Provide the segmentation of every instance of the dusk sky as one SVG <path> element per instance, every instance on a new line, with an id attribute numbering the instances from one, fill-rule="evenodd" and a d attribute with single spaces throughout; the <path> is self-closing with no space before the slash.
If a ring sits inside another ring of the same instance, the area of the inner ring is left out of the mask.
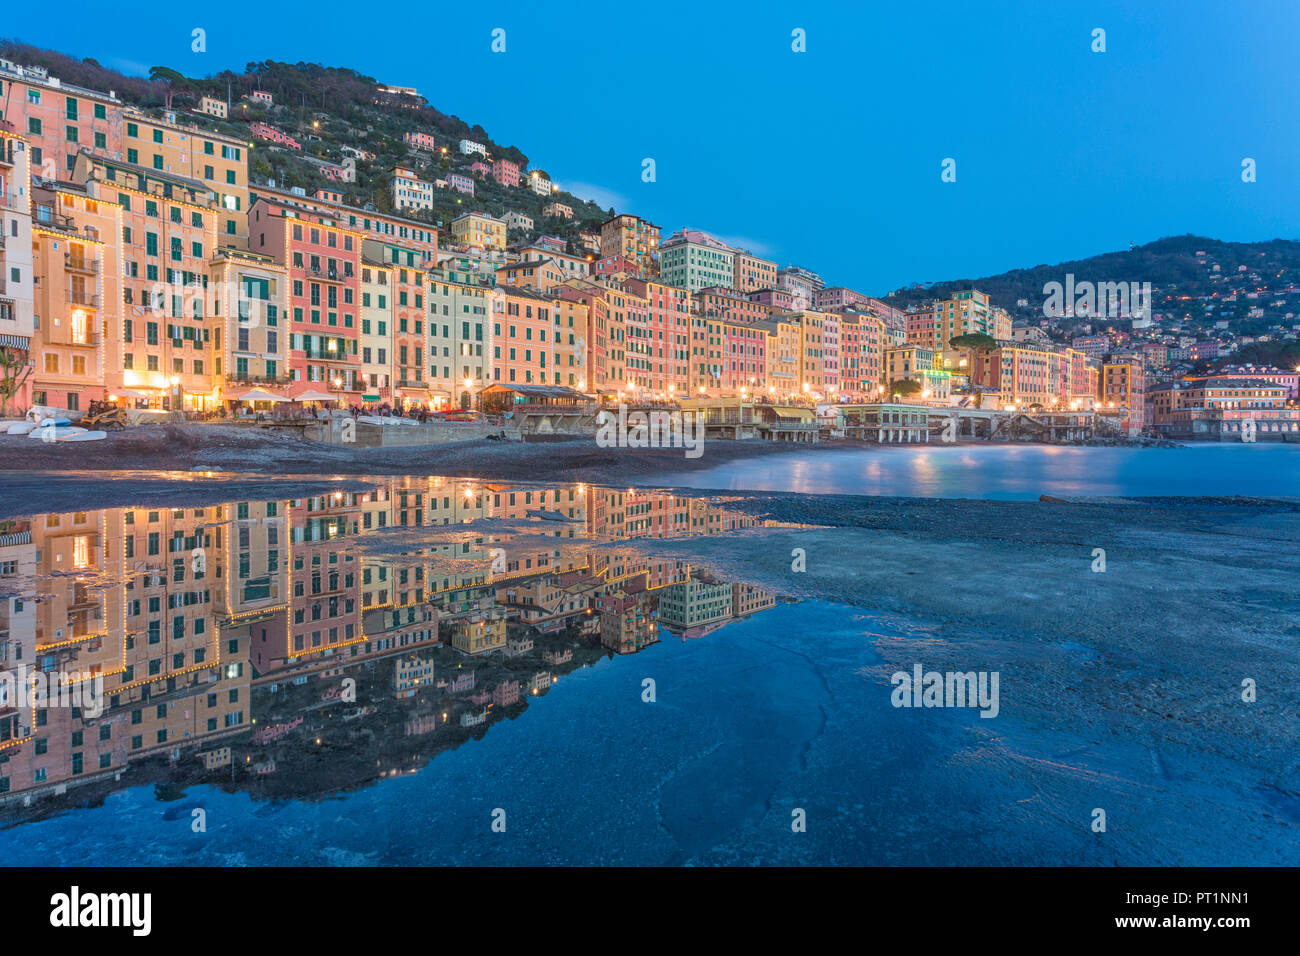
<path id="1" fill-rule="evenodd" d="M 1211 2 L 1125 3 L 919 3 L 880 5 L 752 2 L 741 8 L 700 3 L 599 4 L 577 13 L 545 4 L 413 6 L 405 23 L 396 10 L 324 0 L 312 12 L 233 0 L 217 8 L 183 7 L 161 17 L 149 3 L 119 2 L 111 15 L 77 15 L 90 4 L 70 3 L 59 16 L 25 5 L 5 11 L 5 35 L 139 74 L 158 64 L 201 76 L 264 58 L 350 67 L 385 82 L 416 87 L 438 109 L 484 127 L 498 143 L 515 145 L 574 194 L 652 219 L 668 233 L 686 225 L 874 295 L 914 282 L 978 276 L 1100 253 L 1186 232 L 1245 242 L 1300 234 L 1300 130 L 1292 120 L 1300 5 L 1258 2 L 1247 9 Z M 207 29 L 207 53 L 190 52 L 190 30 Z M 507 52 L 490 52 L 491 30 L 506 29 Z M 941 183 L 941 162 L 956 159 L 957 182 Z M 791 52 L 793 29 L 806 30 L 807 53 Z M 1258 182 L 1242 183 L 1241 163 L 1256 160 Z M 1106 30 L 1106 53 L 1092 53 L 1092 30 Z M 657 182 L 642 182 L 642 159 L 656 161 Z"/>

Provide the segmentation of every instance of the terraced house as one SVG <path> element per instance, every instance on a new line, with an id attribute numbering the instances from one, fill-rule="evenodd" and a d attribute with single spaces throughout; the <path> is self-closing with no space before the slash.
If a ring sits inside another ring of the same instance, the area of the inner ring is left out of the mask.
<path id="1" fill-rule="evenodd" d="M 290 390 L 293 395 L 322 389 L 338 393 L 342 401 L 355 404 L 364 390 L 359 351 L 360 270 L 362 234 L 340 226 L 334 218 L 313 211 L 296 208 L 259 193 L 250 211 L 250 237 L 253 250 L 265 253 L 287 269 L 288 283 Z"/>

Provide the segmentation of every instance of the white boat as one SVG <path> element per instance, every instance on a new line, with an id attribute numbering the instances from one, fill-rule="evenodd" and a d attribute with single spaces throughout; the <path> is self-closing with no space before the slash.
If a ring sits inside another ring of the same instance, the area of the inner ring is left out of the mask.
<path id="1" fill-rule="evenodd" d="M 18 422 L 9 425 L 6 433 L 12 435 L 25 435 L 30 433 L 35 428 L 39 426 L 32 422 Z"/>
<path id="2" fill-rule="evenodd" d="M 99 430 L 82 430 L 60 429 L 57 435 L 57 440 L 61 442 L 87 441 L 100 440 L 107 438 L 107 432 Z"/>

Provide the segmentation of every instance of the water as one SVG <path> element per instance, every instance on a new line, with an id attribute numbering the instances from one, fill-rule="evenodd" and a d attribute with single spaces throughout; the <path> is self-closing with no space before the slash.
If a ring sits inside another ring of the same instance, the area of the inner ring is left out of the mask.
<path id="1" fill-rule="evenodd" d="M 718 864 L 1233 863 L 1246 818 L 1251 838 L 1285 857 L 1285 830 L 1300 812 L 1295 786 L 1239 759 L 1252 750 L 1218 733 L 1190 747 L 1174 742 L 1158 713 L 1108 689 L 1165 682 L 1165 662 L 1075 640 L 1042 641 L 979 623 L 946 625 L 809 598 L 796 601 L 662 551 L 688 541 L 752 549 L 773 530 L 722 501 L 649 491 L 416 477 L 378 479 L 378 490 L 178 509 L 110 508 L 0 522 L 7 662 L 72 676 L 80 696 L 15 707 L 11 680 L 0 713 L 0 861 L 12 865 Z M 1076 489 L 1096 485 L 1067 468 L 1101 454 L 1113 473 L 1152 475 L 1158 468 L 1128 451 L 981 447 L 849 454 L 930 474 L 927 492 L 952 491 L 960 461 L 974 455 L 989 497 L 1023 497 L 1014 475 L 1021 464 Z M 954 655 L 969 671 L 1002 671 L 1004 703 L 996 721 L 972 709 L 901 709 L 891 705 L 893 660 L 932 662 Z M 1225 471 L 1227 461 L 1294 462 L 1293 449 L 1196 449 L 1171 454 Z M 1086 824 L 1098 804 L 1124 821 L 1115 841 L 1098 841 Z M 820 469 L 831 456 L 809 456 L 801 466 Z"/>
<path id="2" fill-rule="evenodd" d="M 1100 448 L 1029 445 L 900 446 L 864 449 L 849 448 L 735 461 L 696 471 L 664 476 L 655 480 L 672 487 L 809 493 L 993 499 L 1035 499 L 1040 495 L 1152 496 L 1235 495 L 1266 496 L 1300 496 L 1300 444 L 1250 444 L 1202 443 L 1179 448 Z"/>

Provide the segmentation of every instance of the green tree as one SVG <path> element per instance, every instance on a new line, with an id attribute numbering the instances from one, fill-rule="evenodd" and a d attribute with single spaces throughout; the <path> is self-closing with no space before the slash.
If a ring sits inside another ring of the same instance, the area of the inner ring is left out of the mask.
<path id="1" fill-rule="evenodd" d="M 998 346 L 997 341 L 991 336 L 984 333 L 969 333 L 956 336 L 950 339 L 949 344 L 952 348 L 958 349 L 963 348 L 971 348 L 981 351 L 995 350 Z"/>
<path id="2" fill-rule="evenodd" d="M 9 403 L 33 372 L 33 367 L 29 361 L 29 349 L 0 347 L 0 415 L 5 414 Z"/>

